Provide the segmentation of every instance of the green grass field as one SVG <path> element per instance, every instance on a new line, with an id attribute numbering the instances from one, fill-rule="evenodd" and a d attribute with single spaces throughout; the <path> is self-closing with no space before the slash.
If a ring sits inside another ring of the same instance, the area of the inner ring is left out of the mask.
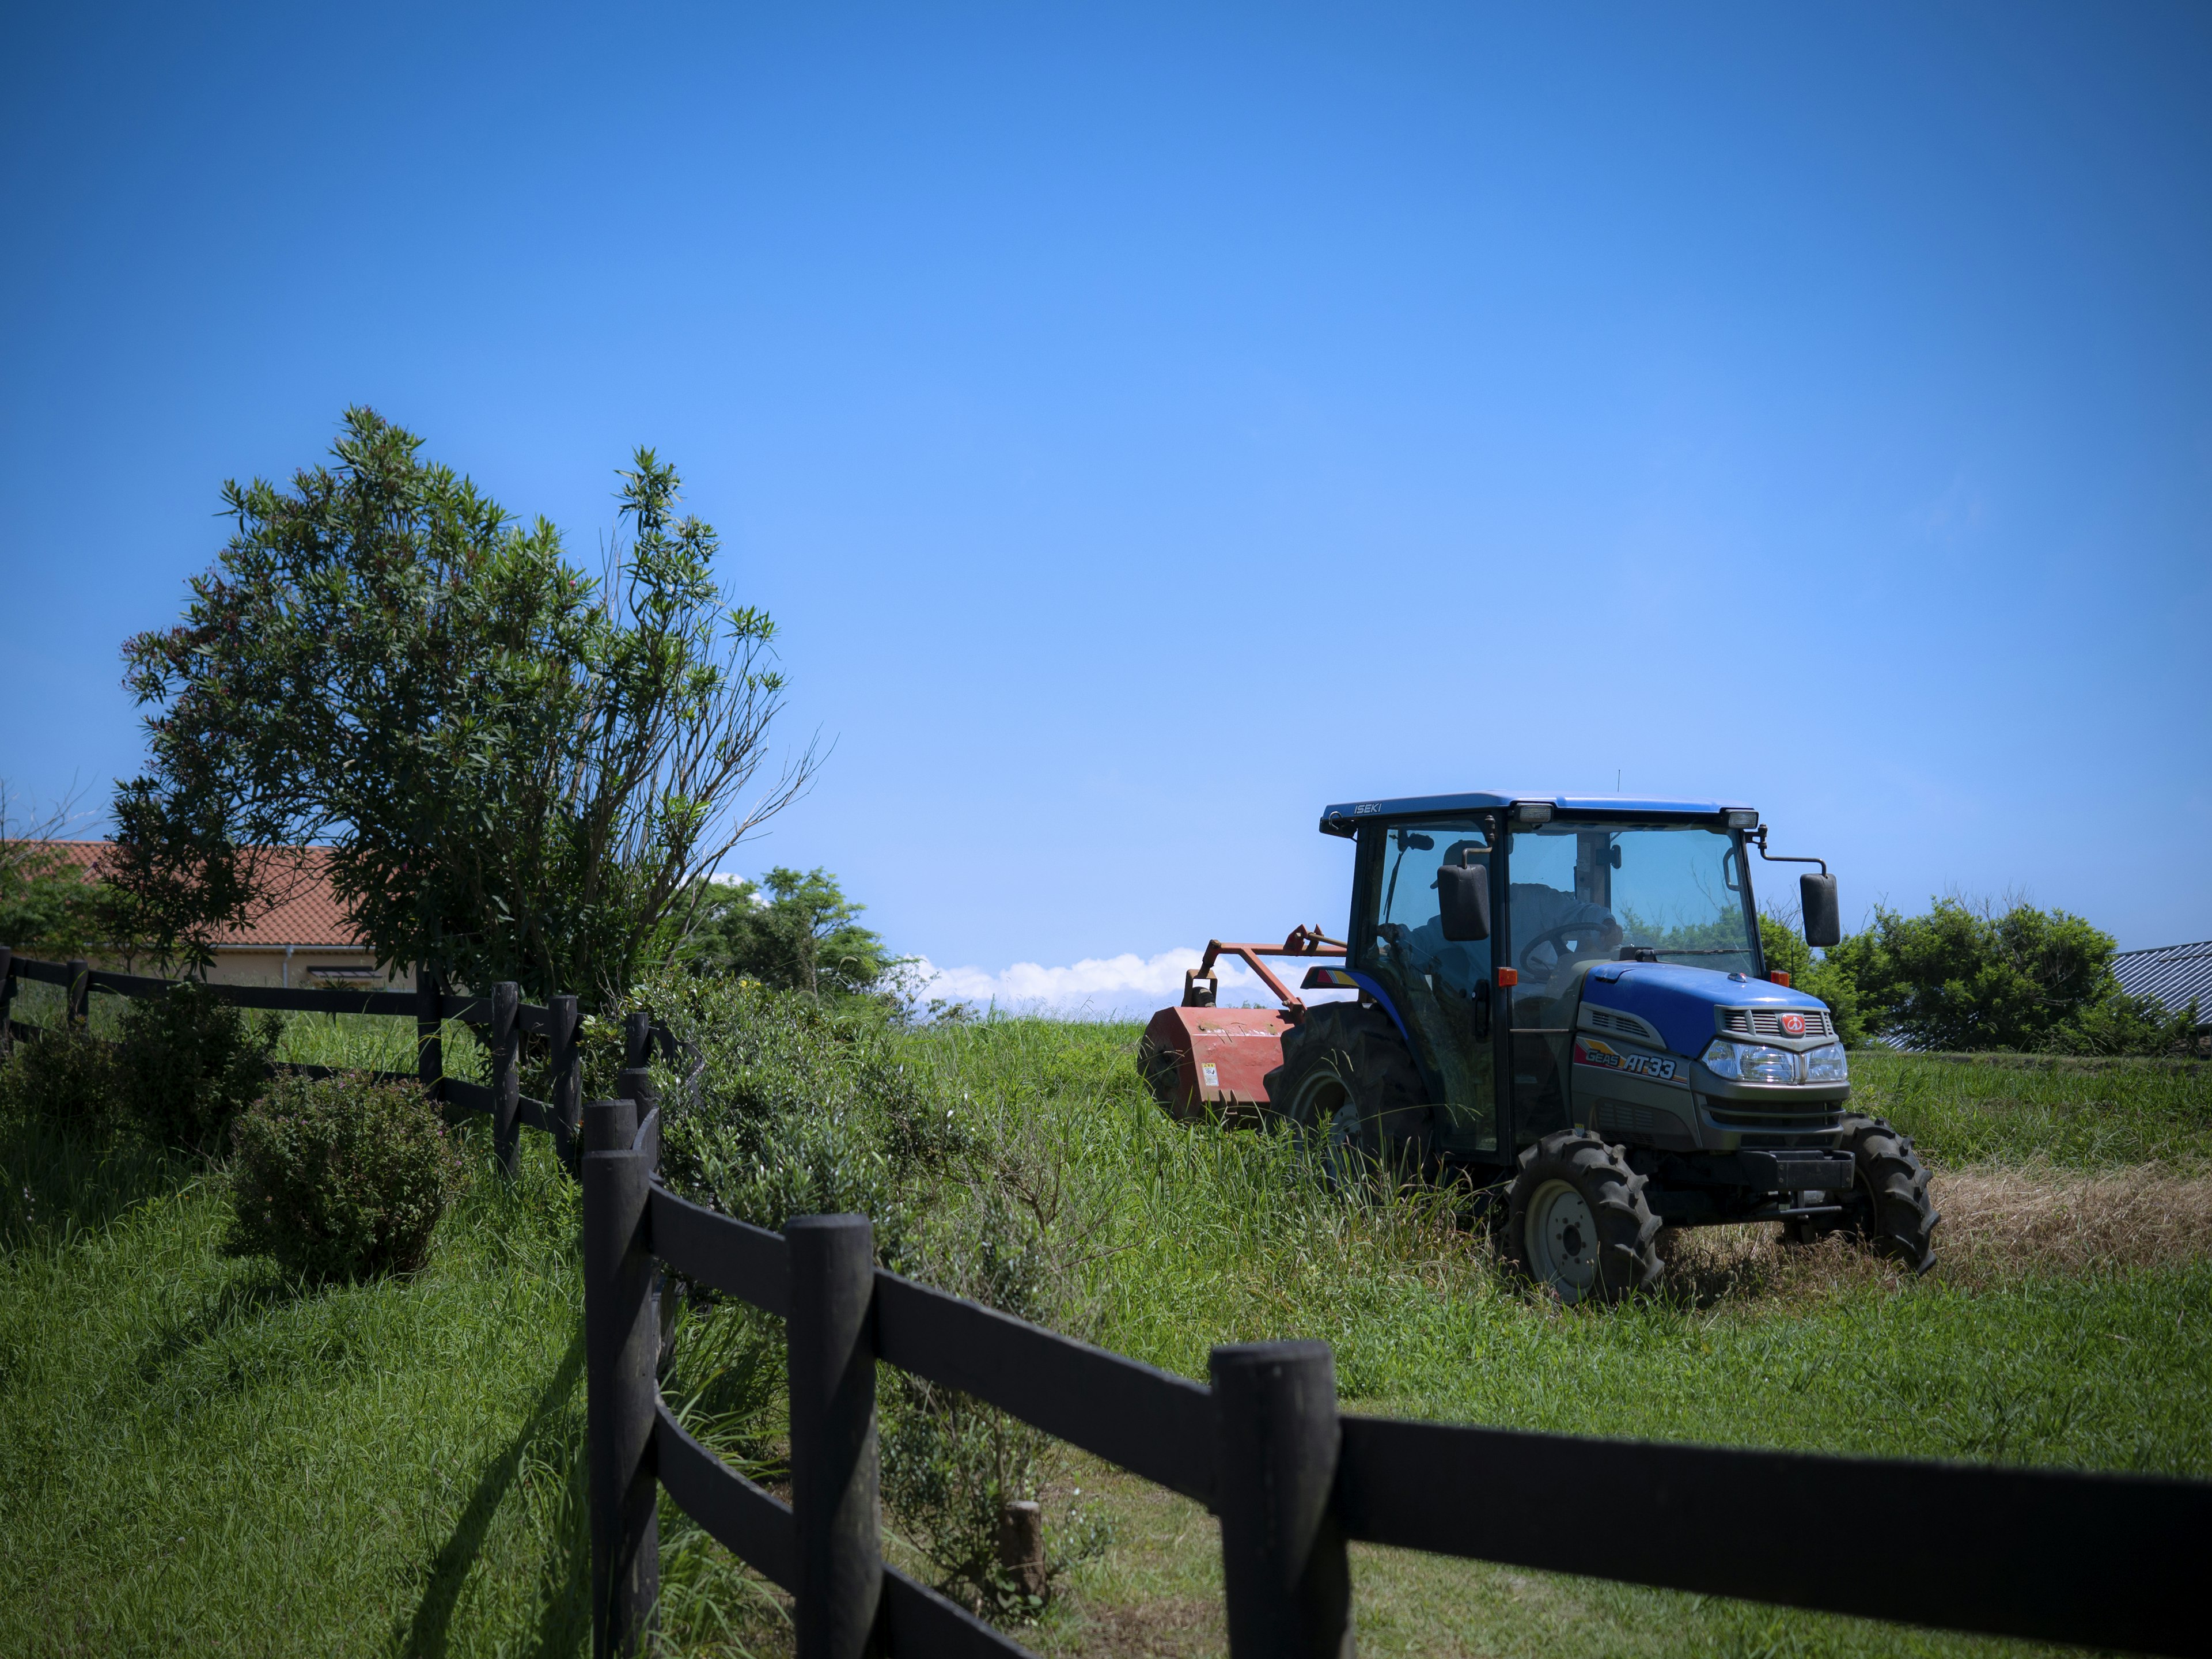
<path id="1" fill-rule="evenodd" d="M 1327 1194 L 1282 1141 L 1170 1123 L 1146 1101 L 1132 1066 L 1135 1027 L 1009 1020 L 902 1036 L 898 1057 L 942 1090 L 1049 1221 L 1097 1340 L 1195 1376 L 1214 1342 L 1286 1335 L 1329 1340 L 1348 1408 L 1583 1432 L 2212 1475 L 2212 1253 L 2205 1213 L 2212 1096 L 2205 1069 L 1856 1057 L 1863 1098 L 1916 1135 L 1939 1171 L 1943 1266 L 1911 1283 L 1838 1247 L 1787 1255 L 1746 1230 L 1690 1237 L 1659 1299 L 1616 1310 L 1563 1310 L 1518 1290 L 1434 1202 L 1361 1209 Z M 228 1214 L 217 1171 L 124 1146 L 102 1152 L 18 1126 L 0 1145 L 0 1650 L 30 1654 L 167 1652 L 568 1654 L 586 1647 L 574 1194 L 536 1136 L 514 1187 L 481 1172 L 422 1273 L 368 1286 L 309 1290 L 216 1250 Z M 1356 1561 L 1360 1642 L 1368 1652 L 1760 1655 L 2027 1650 L 1762 1607 L 1362 1548 Z M 1047 1462 L 1048 1525 L 1084 1511 L 1104 1538 L 1024 1642 L 1053 1654 L 1219 1653 L 1217 1553 L 1206 1516 L 1188 1504 L 1066 1452 Z M 665 1620 L 674 1652 L 777 1652 L 788 1645 L 777 1599 L 671 1511 L 664 1510 Z M 731 1310 L 687 1324 L 672 1392 L 708 1421 L 761 1323 Z M 1838 1559 L 1942 1546 L 1940 1517 L 1903 1517 L 1890 1537 L 1831 1538 L 1812 1505 L 1777 1519 Z M 775 1434 L 773 1400 L 713 1426 L 722 1443 L 757 1450 Z M 1592 1496 L 1594 1524 L 1635 1524 Z M 2130 1202 L 2156 1215 L 2106 1225 Z"/>

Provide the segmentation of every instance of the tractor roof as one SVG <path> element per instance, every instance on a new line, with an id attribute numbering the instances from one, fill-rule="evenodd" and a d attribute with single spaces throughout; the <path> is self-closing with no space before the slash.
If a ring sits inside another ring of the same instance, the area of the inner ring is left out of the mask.
<path id="1" fill-rule="evenodd" d="M 1320 825 L 1322 833 L 1350 837 L 1361 819 L 1436 816 L 1499 810 L 1520 802 L 1548 802 L 1558 813 L 1715 817 L 1726 811 L 1753 810 L 1743 802 L 1610 796 L 1577 796 L 1475 792 L 1421 797 L 1366 800 L 1331 805 L 1324 809 Z"/>

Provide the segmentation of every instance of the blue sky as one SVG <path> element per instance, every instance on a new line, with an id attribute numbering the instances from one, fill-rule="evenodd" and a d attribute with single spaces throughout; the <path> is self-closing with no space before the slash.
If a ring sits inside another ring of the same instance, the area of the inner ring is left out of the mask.
<path id="1" fill-rule="evenodd" d="M 1105 993 L 1068 966 L 1343 920 L 1346 853 L 1313 829 L 1326 800 L 1474 787 L 1735 796 L 1841 872 L 1847 915 L 1951 890 L 2071 908 L 2135 946 L 2212 936 L 2207 625 L 2212 481 L 2212 12 L 2193 3 L 2092 8 L 2008 4 L 1817 7 L 279 9 L 10 8 L 0 29 L 0 635 L 9 712 L 0 769 L 17 797 L 106 792 L 140 753 L 116 646 L 168 617 L 221 544 L 220 482 L 313 462 L 349 402 L 372 404 L 521 514 L 548 514 L 594 562 L 629 447 L 657 445 L 724 538 L 729 591 L 777 616 L 793 691 L 783 736 L 836 739 L 817 789 L 736 862 L 829 866 L 895 945 L 1006 990 Z"/>

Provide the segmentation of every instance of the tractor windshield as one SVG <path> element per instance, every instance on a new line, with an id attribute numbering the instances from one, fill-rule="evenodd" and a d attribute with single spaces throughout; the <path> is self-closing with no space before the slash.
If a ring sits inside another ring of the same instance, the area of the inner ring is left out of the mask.
<path id="1" fill-rule="evenodd" d="M 1526 994 L 1545 991 L 1577 962 L 1632 957 L 1749 975 L 1758 970 L 1740 839 L 1730 832 L 1695 825 L 1596 825 L 1557 820 L 1512 832 L 1509 851 L 1512 949 Z"/>

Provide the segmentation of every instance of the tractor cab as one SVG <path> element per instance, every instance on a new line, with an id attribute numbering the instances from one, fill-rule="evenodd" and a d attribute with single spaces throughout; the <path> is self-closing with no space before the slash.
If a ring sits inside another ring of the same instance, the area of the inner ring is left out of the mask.
<path id="1" fill-rule="evenodd" d="M 1700 1146 L 1689 1084 L 1726 1007 L 1800 1007 L 1826 1031 L 1823 1005 L 1767 978 L 1747 860 L 1757 851 L 1755 811 L 1715 803 L 1534 800 L 1466 796 L 1445 802 L 1376 802 L 1330 809 L 1322 827 L 1358 842 L 1346 975 L 1399 1028 L 1433 1103 L 1432 1150 L 1457 1161 L 1501 1163 L 1547 1133 L 1578 1123 L 1617 1127 L 1635 1145 Z M 1790 1103 L 1824 1107 L 1822 1128 L 1832 1127 L 1841 1086 Z M 1668 1010 L 1663 1029 L 1625 1005 L 1660 1000 Z"/>

